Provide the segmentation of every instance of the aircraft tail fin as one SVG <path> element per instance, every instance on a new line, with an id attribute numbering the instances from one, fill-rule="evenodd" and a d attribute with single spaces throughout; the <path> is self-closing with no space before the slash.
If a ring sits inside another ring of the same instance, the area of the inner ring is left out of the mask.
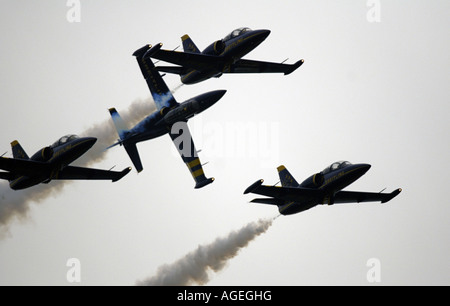
<path id="1" fill-rule="evenodd" d="M 189 36 L 189 35 L 186 34 L 181 37 L 184 52 L 196 53 L 200 53 L 200 51 Z"/>
<path id="2" fill-rule="evenodd" d="M 125 123 L 115 108 L 110 108 L 109 111 L 115 127 L 119 136 L 120 139 L 123 140 L 125 135 L 125 132 L 127 132 L 127 127 Z"/>
<path id="3" fill-rule="evenodd" d="M 277 169 L 279 174 L 280 180 L 283 187 L 298 187 L 300 186 L 293 176 L 290 173 L 285 167 L 284 165 L 280 165 Z"/>
<path id="4" fill-rule="evenodd" d="M 107 148 L 108 149 L 117 145 L 123 145 L 133 164 L 137 172 L 142 172 L 143 168 L 137 148 L 135 142 L 127 142 L 126 138 L 126 134 L 128 130 L 125 123 L 118 113 L 115 108 L 110 108 L 109 111 L 115 127 L 119 136 L 120 140 Z"/>
<path id="5" fill-rule="evenodd" d="M 13 140 L 15 141 L 11 142 L 12 154 L 13 152 L 13 157 L 19 159 L 24 159 L 28 160 L 30 158 L 22 147 L 17 140 Z"/>

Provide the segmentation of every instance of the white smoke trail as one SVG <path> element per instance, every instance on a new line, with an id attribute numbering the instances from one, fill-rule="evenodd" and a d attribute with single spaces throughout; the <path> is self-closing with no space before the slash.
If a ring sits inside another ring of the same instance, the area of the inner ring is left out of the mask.
<path id="1" fill-rule="evenodd" d="M 171 264 L 166 264 L 159 267 L 155 276 L 146 279 L 141 281 L 137 281 L 136 285 L 149 286 L 168 286 L 191 285 L 195 284 L 202 285 L 207 283 L 210 279 L 208 272 L 212 271 L 217 272 L 223 269 L 229 260 L 238 255 L 239 250 L 247 246 L 249 242 L 267 231 L 274 219 L 261 219 L 256 222 L 252 222 L 241 228 L 240 230 L 231 232 L 227 237 L 217 239 L 209 245 L 201 245 L 195 250 L 189 253 L 182 258 Z"/>
<path id="2" fill-rule="evenodd" d="M 56 195 L 63 190 L 63 187 L 72 181 L 52 181 L 47 185 L 41 184 L 25 190 L 15 191 L 10 189 L 7 180 L 0 182 L 0 239 L 3 239 L 8 233 L 10 223 L 15 219 L 22 221 L 27 220 L 29 208 L 31 203 L 39 203 L 48 198 Z M 82 136 L 90 136 L 98 138 L 96 144 L 79 159 L 77 160 L 77 164 L 81 166 L 88 167 L 104 159 L 108 151 L 104 149 L 114 143 L 118 136 L 111 119 L 109 118 L 102 122 L 94 125 L 79 134 Z M 125 122 L 131 127 L 155 110 L 154 101 L 150 98 L 143 100 L 139 99 L 135 101 L 125 110 L 120 112 Z M 105 109 L 105 117 L 107 112 Z"/>

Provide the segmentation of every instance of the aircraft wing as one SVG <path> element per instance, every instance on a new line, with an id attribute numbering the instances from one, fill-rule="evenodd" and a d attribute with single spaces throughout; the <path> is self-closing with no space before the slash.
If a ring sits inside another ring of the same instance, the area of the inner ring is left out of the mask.
<path id="1" fill-rule="evenodd" d="M 391 200 L 401 192 L 401 189 L 399 188 L 390 193 L 380 193 L 364 192 L 344 191 L 340 191 L 335 194 L 334 199 L 334 204 L 352 203 L 369 202 L 378 202 L 385 203 Z"/>
<path id="2" fill-rule="evenodd" d="M 178 104 L 171 92 L 162 78 L 160 74 L 156 69 L 151 59 L 145 56 L 146 52 L 151 50 L 150 46 L 147 45 L 135 51 L 133 55 L 136 57 L 138 63 L 144 78 L 146 81 L 152 96 L 156 105 L 158 111 L 165 107 L 170 108 L 176 106 Z"/>
<path id="3" fill-rule="evenodd" d="M 208 55 L 199 53 L 194 53 L 175 51 L 163 50 L 159 50 L 152 54 L 151 57 L 160 60 L 178 65 L 183 67 L 198 70 L 209 69 L 213 69 L 222 70 L 219 68 L 224 66 L 224 62 L 221 56 Z"/>
<path id="4" fill-rule="evenodd" d="M 4 170 L 9 171 L 14 174 L 22 175 L 27 176 L 31 176 L 45 172 L 50 170 L 49 166 L 47 163 L 30 160 L 10 158 L 4 157 L 0 157 L 0 169 Z"/>
<path id="5" fill-rule="evenodd" d="M 191 135 L 188 127 L 187 122 L 177 122 L 172 128 L 169 134 L 183 161 L 187 166 L 191 173 L 196 183 L 195 188 L 200 188 L 205 186 L 213 182 L 215 178 L 206 178 L 199 158 Z"/>
<path id="6" fill-rule="evenodd" d="M 304 62 L 304 60 L 297 61 L 295 64 L 285 64 L 268 62 L 249 60 L 241 59 L 236 62 L 230 66 L 228 70 L 222 71 L 225 73 L 283 73 L 287 75 L 291 73 L 301 66 Z"/>
<path id="7" fill-rule="evenodd" d="M 323 192 L 318 189 L 305 188 L 299 187 L 287 187 L 271 186 L 261 185 L 249 190 L 247 189 L 245 193 L 249 192 L 270 197 L 274 199 L 278 199 L 290 201 L 302 201 L 314 199 L 321 199 L 323 196 Z M 260 203 L 259 198 L 256 202 Z"/>
<path id="8" fill-rule="evenodd" d="M 78 180 L 76 179 L 85 180 L 112 180 L 113 183 L 119 180 L 123 177 L 130 172 L 131 168 L 125 168 L 122 172 L 103 170 L 90 168 L 86 168 L 73 166 L 68 166 L 58 173 L 58 175 L 52 179 L 67 180 Z"/>

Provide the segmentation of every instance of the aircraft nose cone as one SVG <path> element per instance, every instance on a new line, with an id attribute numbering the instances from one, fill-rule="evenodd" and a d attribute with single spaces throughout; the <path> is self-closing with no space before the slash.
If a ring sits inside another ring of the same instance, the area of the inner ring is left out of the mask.
<path id="1" fill-rule="evenodd" d="M 81 147 L 87 151 L 89 149 L 96 143 L 97 139 L 98 138 L 92 137 L 83 137 L 78 140 Z"/>
<path id="2" fill-rule="evenodd" d="M 255 30 L 257 36 L 260 40 L 261 42 L 263 41 L 270 35 L 271 31 L 266 29 L 262 29 L 260 30 Z"/>
<path id="3" fill-rule="evenodd" d="M 205 109 L 211 106 L 221 99 L 226 92 L 226 90 L 217 90 L 208 93 L 202 104 L 204 105 Z"/>
<path id="4" fill-rule="evenodd" d="M 366 173 L 371 167 L 371 165 L 369 164 L 360 164 L 358 168 L 359 168 L 362 174 Z"/>
<path id="5" fill-rule="evenodd" d="M 225 95 L 226 91 L 227 90 L 217 90 L 212 92 L 213 94 L 213 100 L 214 98 L 217 102 L 219 100 Z"/>

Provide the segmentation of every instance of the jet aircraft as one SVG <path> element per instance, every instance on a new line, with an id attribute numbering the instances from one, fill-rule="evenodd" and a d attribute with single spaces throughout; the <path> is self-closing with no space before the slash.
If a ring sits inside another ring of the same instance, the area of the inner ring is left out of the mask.
<path id="1" fill-rule="evenodd" d="M 184 162 L 190 171 L 196 183 L 195 188 L 201 188 L 213 182 L 215 178 L 206 178 L 191 136 L 187 123 L 188 119 L 200 113 L 215 104 L 226 92 L 226 90 L 218 90 L 205 93 L 190 99 L 182 103 L 177 102 L 168 88 L 162 77 L 156 69 L 150 57 L 158 49 L 158 45 L 153 47 L 147 45 L 132 53 L 136 58 L 154 100 L 157 110 L 145 118 L 131 129 L 127 129 L 125 123 L 121 118 L 115 108 L 110 108 L 109 110 L 119 136 L 119 140 L 109 148 L 118 144 L 123 145 L 138 172 L 142 172 L 143 168 L 137 148 L 136 144 L 143 141 L 153 139 L 168 133 L 178 150 Z"/>
<path id="2" fill-rule="evenodd" d="M 71 166 L 69 164 L 76 160 L 86 152 L 93 146 L 97 139 L 92 137 L 85 137 L 81 138 L 75 135 L 67 135 L 62 137 L 52 145 L 42 148 L 29 158 L 27 154 L 16 139 L 11 143 L 13 158 L 0 157 L 0 168 L 9 172 L 0 172 L 0 179 L 8 180 L 11 189 L 16 190 L 24 189 L 42 183 L 48 183 L 52 180 L 111 180 L 114 182 L 119 180 L 129 172 L 132 168 L 127 168 L 120 172 L 95 169 Z"/>
<path id="3" fill-rule="evenodd" d="M 184 51 L 166 50 L 159 49 L 152 53 L 151 57 L 180 66 L 161 66 L 157 67 L 158 71 L 176 74 L 180 74 L 181 80 L 184 84 L 192 84 L 200 82 L 213 77 L 219 77 L 224 73 L 283 73 L 287 75 L 291 73 L 303 64 L 304 60 L 300 60 L 293 64 L 276 63 L 242 59 L 242 57 L 249 53 L 265 40 L 270 33 L 270 30 L 252 30 L 246 27 L 242 27 L 235 30 L 222 39 L 214 42 L 201 52 L 187 34 L 181 37 Z M 162 44 L 158 44 L 159 48 L 161 48 Z"/>
<path id="4" fill-rule="evenodd" d="M 300 184 L 293 177 L 286 168 L 282 165 L 277 168 L 282 186 L 268 186 L 262 185 L 263 179 L 259 180 L 246 189 L 244 194 L 253 193 L 268 196 L 268 198 L 256 198 L 250 202 L 257 203 L 277 205 L 280 213 L 284 215 L 288 215 L 293 214 L 307 210 L 319 204 L 326 204 L 330 205 L 334 204 L 368 202 L 378 202 L 385 203 L 389 201 L 400 193 L 401 189 L 397 189 L 390 193 L 357 192 L 353 191 L 343 191 L 343 189 L 357 180 L 369 170 L 371 166 L 368 164 L 352 164 L 346 160 L 334 163 L 320 172 L 309 177 Z"/>

